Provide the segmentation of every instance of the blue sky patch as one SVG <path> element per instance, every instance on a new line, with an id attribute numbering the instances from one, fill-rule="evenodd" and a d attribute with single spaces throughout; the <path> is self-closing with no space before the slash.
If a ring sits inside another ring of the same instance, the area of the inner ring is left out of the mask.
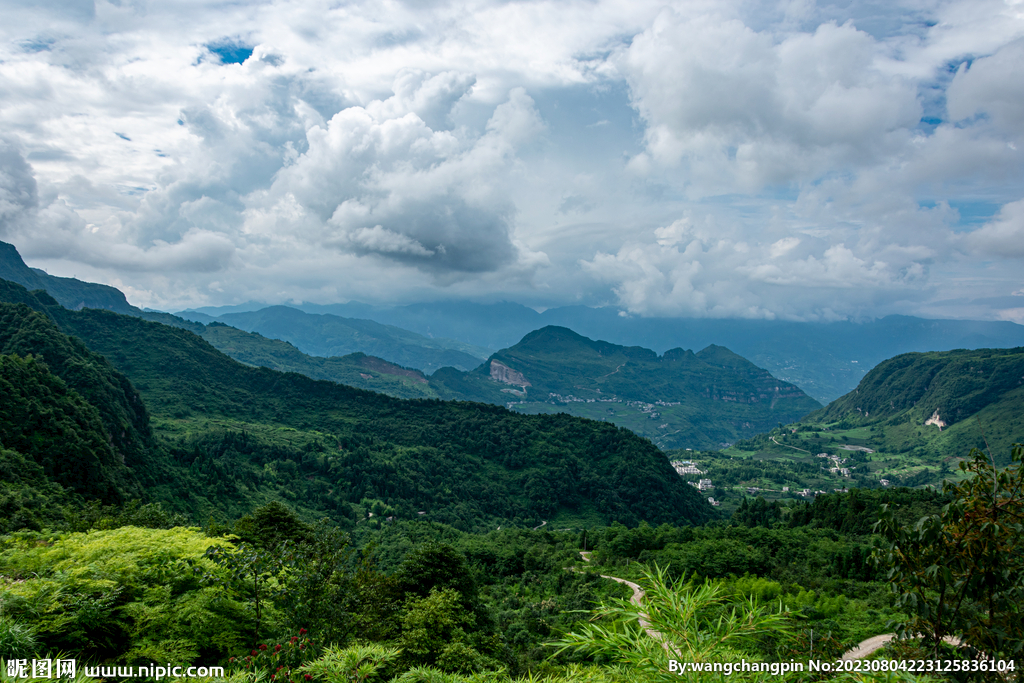
<path id="1" fill-rule="evenodd" d="M 1001 210 L 1001 204 L 989 201 L 968 199 L 962 200 L 950 199 L 947 204 L 952 208 L 957 210 L 960 216 L 960 226 L 977 226 L 987 222 Z M 937 202 L 932 200 L 918 202 L 921 207 L 931 209 L 937 207 Z"/>
<path id="2" fill-rule="evenodd" d="M 254 48 L 237 42 L 231 42 L 226 41 L 204 45 L 207 49 L 218 57 L 223 64 L 240 64 L 244 62 L 252 55 Z"/>

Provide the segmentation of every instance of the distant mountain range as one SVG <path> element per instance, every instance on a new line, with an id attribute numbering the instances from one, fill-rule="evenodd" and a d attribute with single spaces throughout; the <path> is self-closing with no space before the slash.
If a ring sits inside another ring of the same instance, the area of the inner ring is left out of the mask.
<path id="1" fill-rule="evenodd" d="M 1024 346 L 1024 326 L 1008 322 L 935 320 L 898 316 L 863 322 L 806 323 L 781 321 L 637 318 L 613 308 L 563 307 L 540 312 L 515 303 L 484 304 L 444 302 L 393 307 L 377 307 L 356 302 L 343 304 L 290 307 L 256 304 L 182 311 L 179 316 L 134 308 L 116 288 L 57 277 L 26 266 L 12 245 L 0 243 L 0 277 L 33 288 L 44 289 L 67 308 L 103 308 L 190 329 L 244 362 L 340 381 L 405 397 L 438 395 L 435 390 L 407 373 L 411 368 L 428 375 L 447 365 L 464 371 L 475 370 L 494 350 L 510 348 L 528 334 L 546 326 L 565 327 L 591 339 L 650 349 L 659 354 L 678 348 L 701 349 L 714 345 L 726 347 L 783 381 L 797 386 L 823 404 L 850 392 L 871 368 L 891 356 L 911 352 Z M 204 325 L 218 321 L 255 334 L 247 337 Z M 338 360 L 356 352 L 381 359 L 383 364 L 360 357 Z M 292 348 L 264 343 L 277 338 L 291 344 Z"/>
<path id="2" fill-rule="evenodd" d="M 225 313 L 214 319 L 196 311 L 181 314 L 218 321 L 192 329 L 224 353 L 249 364 L 299 372 L 318 379 L 329 379 L 405 398 L 430 397 L 507 405 L 522 413 L 563 412 L 618 424 L 649 438 L 662 447 L 714 448 L 800 418 L 821 405 L 791 384 L 779 380 L 723 347 L 710 346 L 698 354 L 680 349 L 670 350 L 661 358 L 651 350 L 590 340 L 565 328 L 549 326 L 527 334 L 521 341 L 482 360 L 453 349 L 437 348 L 457 341 L 430 340 L 397 328 L 331 314 L 309 314 L 290 307 L 269 307 L 257 311 Z M 429 375 L 402 366 L 423 367 L 431 357 L 457 360 Z M 361 348 L 367 355 L 350 356 L 352 348 Z M 286 345 L 266 337 L 287 340 Z M 256 335 L 237 330 L 255 330 Z"/>
<path id="3" fill-rule="evenodd" d="M 396 327 L 364 319 L 346 318 L 331 314 L 309 314 L 295 308 L 283 306 L 272 306 L 257 311 L 230 313 L 219 316 L 216 320 L 246 331 L 259 333 L 265 337 L 287 341 L 303 352 L 315 356 L 329 357 L 340 356 L 358 352 L 377 357 L 402 366 L 415 368 L 430 374 L 442 367 L 453 367 L 465 370 L 473 369 L 489 354 L 488 350 L 447 339 L 433 339 Z M 186 318 L 190 317 L 188 312 L 177 314 Z"/>
<path id="4" fill-rule="evenodd" d="M 986 448 L 1003 465 L 1012 443 L 1024 440 L 1024 347 L 902 353 L 875 365 L 853 390 L 823 408 L 807 394 L 721 345 L 708 344 L 696 353 L 678 348 L 654 350 L 591 339 L 563 326 L 547 325 L 483 359 L 483 350 L 463 342 L 432 338 L 379 322 L 284 307 L 189 315 L 206 323 L 132 307 L 117 290 L 31 270 L 4 244 L 2 272 L 62 294 L 63 302 L 0 278 L 0 467 L 19 476 L 0 483 L 0 488 L 21 501 L 0 526 L 46 523 L 42 501 L 62 499 L 70 509 L 89 498 L 117 503 L 140 494 L 204 516 L 214 509 L 233 515 L 267 499 L 289 500 L 309 515 L 328 513 L 355 522 L 372 506 L 386 506 L 407 517 L 428 508 L 430 519 L 471 526 L 503 520 L 534 525 L 542 516 L 594 520 L 701 520 L 709 514 L 699 495 L 678 480 L 652 445 L 616 425 L 646 437 L 663 448 L 693 448 L 674 457 L 693 458 L 722 485 L 771 497 L 798 496 L 798 487 L 933 485 L 950 476 L 972 447 Z M 671 327 L 763 334 L 748 345 L 833 343 L 835 348 L 900 346 L 1016 338 L 1021 326 L 893 317 L 870 323 L 799 324 L 756 321 L 660 321 L 614 318 L 601 309 L 561 309 L 586 324 L 602 318 L 611 330 L 628 323 L 664 336 Z M 282 335 L 327 354 L 354 343 L 425 362 L 458 353 L 468 370 L 437 366 L 432 375 L 360 352 L 330 357 L 310 355 L 271 334 Z M 507 304 L 473 310 L 513 320 L 522 307 Z M 405 398 L 441 398 L 449 401 L 396 401 L 382 393 Z M 480 403 L 508 405 L 523 416 Z M 837 356 L 818 348 L 811 359 Z M 267 334 L 226 325 L 226 320 Z"/>
<path id="5" fill-rule="evenodd" d="M 297 307 L 309 313 L 328 314 L 372 320 L 431 337 L 450 339 L 493 350 L 510 347 L 532 331 L 551 325 L 565 327 L 587 337 L 627 346 L 642 346 L 660 354 L 674 348 L 701 349 L 713 344 L 726 347 L 780 379 L 796 385 L 817 400 L 825 404 L 853 390 L 868 371 L 883 360 L 904 352 L 1024 346 L 1024 325 L 1000 321 L 936 320 L 897 315 L 863 322 L 800 322 L 761 320 L 653 318 L 635 317 L 615 308 L 561 307 L 540 312 L 515 303 L 478 304 L 463 302 L 426 303 L 394 307 L 378 307 L 356 302 L 330 305 L 301 304 Z M 196 309 L 210 316 L 266 308 L 262 304 L 251 303 L 239 306 Z"/>

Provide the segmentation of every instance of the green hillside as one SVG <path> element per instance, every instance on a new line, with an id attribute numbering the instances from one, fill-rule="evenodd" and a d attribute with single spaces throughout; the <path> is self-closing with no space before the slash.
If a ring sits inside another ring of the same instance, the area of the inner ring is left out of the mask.
<path id="1" fill-rule="evenodd" d="M 154 311 L 144 311 L 129 304 L 122 292 L 110 286 L 53 276 L 27 266 L 13 245 L 0 241 L 0 279 L 18 284 L 29 290 L 44 290 L 62 306 L 69 309 L 95 308 L 109 310 L 187 329 L 199 334 L 229 355 L 247 364 L 303 373 L 311 377 L 359 386 L 405 398 L 435 396 L 424 379 L 408 372 L 407 367 L 431 373 L 444 365 L 467 369 L 475 368 L 488 352 L 472 345 L 448 339 L 434 339 L 399 328 L 367 320 L 341 318 L 334 315 L 313 315 L 286 306 L 275 306 L 251 313 L 228 315 L 228 324 L 245 331 L 259 333 L 248 337 L 213 327 L 224 323 L 202 314 L 186 311 L 185 317 Z M 361 355 L 341 361 L 336 358 L 352 354 Z M 277 340 L 292 344 L 290 351 Z M 383 363 L 363 356 L 384 359 Z M 318 357 L 330 357 L 326 363 Z"/>
<path id="2" fill-rule="evenodd" d="M 57 277 L 27 266 L 13 245 L 0 241 L 0 279 L 17 283 L 30 290 L 40 289 L 46 291 L 63 306 L 70 309 L 91 308 L 101 308 L 127 314 L 139 314 L 141 310 L 130 305 L 121 291 L 113 287 L 101 284 L 85 282 L 72 278 Z"/>
<path id="3" fill-rule="evenodd" d="M 34 357 L 22 358 L 18 356 L 0 355 L 0 441 L 4 446 L 32 459 L 50 480 L 86 495 L 110 502 L 119 502 L 122 494 L 115 482 L 115 472 L 121 464 L 107 441 L 108 437 L 97 410 L 48 370 L 44 363 Z"/>
<path id="4" fill-rule="evenodd" d="M 956 477 L 958 463 L 975 447 L 992 453 L 1000 466 L 1005 465 L 1013 443 L 1024 442 L 1024 347 L 1008 349 L 986 349 L 904 354 L 880 363 L 864 377 L 857 389 L 795 423 L 737 444 L 725 452 L 823 468 L 827 459 L 818 457 L 822 452 L 830 456 L 828 466 L 849 468 L 849 476 L 836 478 L 835 472 L 829 480 L 851 486 L 908 485 L 938 484 L 942 479 Z"/>
<path id="5" fill-rule="evenodd" d="M 504 523 L 536 525 L 542 520 L 583 517 L 600 521 L 700 522 L 711 514 L 700 494 L 680 480 L 661 453 L 650 443 L 616 427 L 562 415 L 525 417 L 496 406 L 432 400 L 406 401 L 300 375 L 250 367 L 230 359 L 190 331 L 101 310 L 66 311 L 49 297 L 8 283 L 0 288 L 1 299 L 35 302 L 35 308 L 51 315 L 60 329 L 85 343 L 57 334 L 47 319 L 25 306 L 12 305 L 3 326 L 5 336 L 18 341 L 19 357 L 60 341 L 102 354 L 139 392 L 151 417 L 155 442 L 143 456 L 147 471 L 167 470 L 161 485 L 147 486 L 150 497 L 203 519 L 210 514 L 237 516 L 266 501 L 283 499 L 309 517 L 327 514 L 345 524 L 356 524 L 370 513 L 442 521 L 461 528 L 483 528 Z M 106 364 L 93 355 L 93 364 Z M 145 423 L 146 412 L 136 414 Z"/>
<path id="6" fill-rule="evenodd" d="M 528 334 L 517 345 L 494 354 L 485 363 L 467 374 L 448 368 L 440 370 L 430 380 L 439 396 L 506 404 L 520 412 L 537 413 L 563 412 L 622 425 L 666 448 L 714 448 L 797 419 L 821 406 L 793 385 L 774 379 L 769 373 L 723 347 L 709 346 L 698 353 L 675 348 L 660 356 L 650 350 L 590 340 L 565 328 L 549 326 Z"/>
<path id="7" fill-rule="evenodd" d="M 9 358 L 7 369 L 12 374 L 10 379 L 12 390 L 5 393 L 5 400 L 46 401 L 59 395 L 64 406 L 53 404 L 36 407 L 29 405 L 22 418 L 24 427 L 36 441 L 65 431 L 65 425 L 42 428 L 42 424 L 64 413 L 67 425 L 78 425 L 68 435 L 68 444 L 73 443 L 98 460 L 104 472 L 95 485 L 105 499 L 140 495 L 140 486 L 157 481 L 159 475 L 150 468 L 148 455 L 155 445 L 146 406 L 127 378 L 112 367 L 104 357 L 91 351 L 80 341 L 62 334 L 51 319 L 23 304 L 0 303 L 0 353 Z M 36 359 L 34 364 L 22 368 L 13 360 L 30 357 Z M 0 293 L 19 286 L 0 281 Z M 6 436 L 1 439 L 6 447 L 13 447 L 15 442 Z M 14 404 L 7 406 L 8 419 L 13 418 Z M 83 491 L 91 485 L 82 483 L 72 486 Z M 49 457 L 63 451 L 55 446 Z M 51 299 L 47 298 L 55 310 L 62 311 Z"/>
<path id="8" fill-rule="evenodd" d="M 268 368 L 284 372 L 296 372 L 312 378 L 331 381 L 374 391 L 401 398 L 433 398 L 437 396 L 426 377 L 420 371 L 407 368 L 359 352 L 340 357 L 323 357 L 304 354 L 288 342 L 267 338 L 257 333 L 247 332 L 216 321 L 205 325 L 196 324 L 194 331 L 218 350 L 232 358 L 248 365 Z"/>
<path id="9" fill-rule="evenodd" d="M 965 454 L 972 448 L 990 448 L 995 453 L 1008 454 L 1012 443 L 1024 441 L 1024 347 L 1008 349 L 988 349 L 906 354 L 884 361 L 870 372 L 854 391 L 807 418 L 811 423 L 834 424 L 843 427 L 869 430 L 872 434 L 871 441 L 886 451 L 911 454 L 930 460 Z"/>

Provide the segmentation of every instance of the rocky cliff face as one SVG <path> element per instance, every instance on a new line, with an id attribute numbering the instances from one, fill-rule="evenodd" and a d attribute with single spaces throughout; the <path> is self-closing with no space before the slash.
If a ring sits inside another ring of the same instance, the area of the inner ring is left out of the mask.
<path id="1" fill-rule="evenodd" d="M 522 387 L 531 386 L 531 383 L 527 380 L 523 374 L 496 360 L 492 360 L 490 366 L 490 375 L 491 379 L 503 383 Z"/>

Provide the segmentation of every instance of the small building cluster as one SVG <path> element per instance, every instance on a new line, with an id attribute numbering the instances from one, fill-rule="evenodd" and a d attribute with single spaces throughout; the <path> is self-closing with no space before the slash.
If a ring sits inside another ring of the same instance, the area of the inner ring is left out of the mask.
<path id="1" fill-rule="evenodd" d="M 690 461 L 672 461 L 671 464 L 675 470 L 680 475 L 700 475 L 705 473 L 697 468 L 697 463 Z"/>
<path id="2" fill-rule="evenodd" d="M 850 468 L 841 467 L 848 459 L 837 455 L 831 455 L 827 453 L 820 453 L 815 456 L 818 458 L 823 458 L 827 460 L 829 465 L 827 468 L 823 466 L 823 469 L 827 469 L 831 474 L 846 477 L 850 477 Z"/>

